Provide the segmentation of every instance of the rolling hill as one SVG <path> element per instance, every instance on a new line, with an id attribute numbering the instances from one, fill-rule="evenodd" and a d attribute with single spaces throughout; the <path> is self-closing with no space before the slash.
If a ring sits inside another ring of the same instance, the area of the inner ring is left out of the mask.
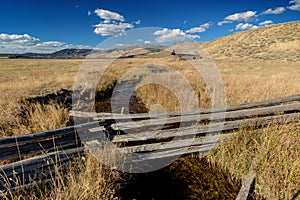
<path id="1" fill-rule="evenodd" d="M 291 22 L 269 26 L 261 27 L 257 29 L 240 32 L 235 33 L 230 35 L 219 38 L 209 42 L 201 43 L 202 45 L 207 51 L 214 59 L 255 59 L 274 60 L 276 59 L 294 61 L 300 61 L 300 20 L 295 22 Z"/>
<path id="2" fill-rule="evenodd" d="M 300 21 L 292 22 L 262 27 L 252 30 L 241 32 L 237 32 L 230 35 L 221 37 L 209 42 L 201 42 L 202 47 L 207 51 L 212 58 L 217 59 L 252 59 L 275 60 L 300 61 Z M 165 57 L 170 56 L 170 52 L 165 50 L 165 46 L 156 45 L 152 44 L 153 45 L 146 45 L 142 46 L 138 45 L 131 45 L 109 50 L 76 49 L 65 49 L 55 52 L 47 54 L 30 53 L 22 54 L 6 54 L 0 55 L 0 57 L 21 58 L 84 58 L 90 54 L 95 54 L 95 57 L 102 57 L 122 54 L 124 58 L 142 57 Z M 176 48 L 176 43 L 174 46 L 167 48 L 169 49 Z"/>

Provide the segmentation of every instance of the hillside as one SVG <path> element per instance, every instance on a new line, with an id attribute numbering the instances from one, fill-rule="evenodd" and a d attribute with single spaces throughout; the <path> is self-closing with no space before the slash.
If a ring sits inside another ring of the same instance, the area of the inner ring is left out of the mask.
<path id="1" fill-rule="evenodd" d="M 294 61 L 300 61 L 300 21 L 286 23 L 263 27 L 257 29 L 240 32 L 235 33 L 230 35 L 219 38 L 209 42 L 202 43 L 203 46 L 213 58 L 218 59 L 236 59 L 242 58 L 257 59 L 272 60 L 276 59 Z"/>
<path id="2" fill-rule="evenodd" d="M 202 42 L 200 43 L 214 59 L 252 59 L 275 60 L 300 61 L 300 21 L 292 22 L 268 26 L 242 32 L 237 32 L 230 35 L 219 38 L 209 42 Z M 173 46 L 169 47 L 169 51 L 165 51 L 166 46 L 151 44 L 149 45 L 130 45 L 122 47 L 116 49 L 106 50 L 78 49 L 65 49 L 55 52 L 47 54 L 32 53 L 20 54 L 6 54 L 0 55 L 0 57 L 21 58 L 83 58 L 92 53 L 94 57 L 107 57 L 119 55 L 123 55 L 123 57 L 156 57 L 154 58 L 162 57 L 166 57 L 170 56 L 170 51 L 177 48 L 176 44 Z"/>

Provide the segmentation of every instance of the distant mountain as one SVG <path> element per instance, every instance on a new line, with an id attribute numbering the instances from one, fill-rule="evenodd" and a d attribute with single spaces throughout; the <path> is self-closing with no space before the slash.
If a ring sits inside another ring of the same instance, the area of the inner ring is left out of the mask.
<path id="1" fill-rule="evenodd" d="M 58 58 L 84 58 L 88 55 L 94 50 L 90 49 L 64 49 L 59 51 L 58 51 L 51 54 L 51 57 Z"/>
<path id="2" fill-rule="evenodd" d="M 242 32 L 238 32 L 230 35 L 219 38 L 209 42 L 201 43 L 204 48 L 205 48 L 212 58 L 217 59 L 256 59 L 273 60 L 277 59 L 295 61 L 300 61 L 300 21 L 295 21 L 297 22 L 292 22 L 262 27 L 255 29 Z"/>
<path id="3" fill-rule="evenodd" d="M 86 56 L 91 55 L 96 58 L 107 57 L 114 57 L 119 55 L 122 57 L 132 57 L 139 56 L 152 52 L 158 52 L 165 48 L 164 46 L 153 44 L 149 44 L 147 45 L 129 45 L 118 47 L 120 48 L 106 50 L 92 49 L 65 49 L 61 50 L 51 53 L 36 53 L 14 54 L 0 54 L 0 57 L 19 58 L 40 58 L 65 59 L 86 58 Z"/>
<path id="4" fill-rule="evenodd" d="M 15 54 L 9 55 L 10 58 L 58 58 L 56 59 L 63 58 L 83 58 L 92 52 L 92 49 L 65 49 L 55 52 L 46 54 L 36 53 Z"/>

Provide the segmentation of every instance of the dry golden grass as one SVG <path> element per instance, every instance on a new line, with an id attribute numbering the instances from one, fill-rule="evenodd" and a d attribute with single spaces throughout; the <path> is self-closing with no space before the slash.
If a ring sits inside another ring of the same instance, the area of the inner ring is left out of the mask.
<path id="1" fill-rule="evenodd" d="M 196 155 L 191 155 L 185 158 L 181 158 L 174 162 L 169 168 L 170 172 L 174 173 L 173 180 L 175 184 L 184 185 L 184 195 L 186 199 L 235 199 L 239 191 L 241 184 L 239 180 L 235 178 L 223 168 L 219 167 L 216 163 L 210 162 L 205 158 L 202 158 Z"/>
<path id="2" fill-rule="evenodd" d="M 214 58 L 223 59 L 230 59 L 230 60 L 239 58 L 246 59 L 255 59 L 276 60 L 281 59 L 293 61 L 299 61 L 299 49 L 300 27 L 300 21 L 295 21 L 297 22 L 293 22 L 269 26 L 247 31 L 235 33 L 228 36 L 222 37 L 217 39 L 210 42 L 203 43 L 203 45 L 206 49 Z"/>
<path id="3" fill-rule="evenodd" d="M 29 105 L 23 119 L 16 115 L 21 100 L 27 97 L 51 93 L 62 88 L 71 89 L 82 60 L 16 60 L 0 59 L 0 72 L 1 76 L 0 85 L 1 96 L 0 107 L 2 112 L 0 118 L 0 131 L 2 136 L 25 134 L 65 126 L 68 119 L 67 109 L 60 105 L 52 104 L 43 106 L 39 105 Z M 299 125 L 280 125 L 256 131 L 242 129 L 229 143 L 225 143 L 216 153 L 209 156 L 212 161 L 228 170 L 232 175 L 233 179 L 241 179 L 249 168 L 249 156 L 258 160 L 256 171 L 258 176 L 256 187 L 256 192 L 267 199 L 282 198 L 288 198 L 294 195 L 299 189 L 300 173 L 296 166 L 299 162 Z M 263 100 L 291 95 L 300 93 L 300 62 L 253 60 L 226 60 L 218 59 L 216 64 L 223 78 L 228 104 L 236 104 Z M 66 199 L 110 198 L 115 195 L 114 181 L 120 177 L 113 171 L 106 171 L 98 163 L 88 159 L 86 165 L 79 167 L 80 171 L 74 170 L 67 174 L 67 182 L 61 182 L 50 190 L 39 192 L 50 199 Z M 125 59 L 116 60 L 109 68 L 101 80 L 98 89 L 102 90 L 110 86 L 116 81 L 127 71 L 137 66 L 143 66 L 147 63 L 157 68 L 157 64 L 169 66 L 177 70 L 189 81 L 199 100 L 201 107 L 211 107 L 209 92 L 202 78 L 196 74 L 194 69 L 185 61 L 175 62 L 170 56 L 169 58 Z M 137 97 L 149 108 L 155 104 L 163 105 L 166 111 L 178 110 L 180 106 L 175 96 L 168 89 L 155 85 L 146 85 L 137 90 Z M 189 163 L 196 162 L 192 160 L 182 164 L 187 168 L 191 168 Z M 202 190 L 190 188 L 190 192 L 197 194 Z M 196 182 L 187 182 L 192 187 L 200 181 L 196 177 Z M 172 82 L 172 76 L 165 76 L 165 80 Z M 98 192 L 107 187 L 107 193 Z M 146 79 L 146 76 L 137 78 Z M 272 168 L 276 170 L 274 174 Z M 25 195 L 24 199 L 29 198 Z"/>
<path id="4" fill-rule="evenodd" d="M 117 191 L 121 183 L 122 185 L 123 178 L 121 173 L 106 166 L 102 164 L 92 155 L 87 153 L 85 157 L 78 158 L 77 160 L 70 161 L 70 166 L 67 170 L 62 170 L 57 167 L 56 166 L 54 174 L 50 181 L 47 185 L 36 185 L 32 188 L 28 189 L 21 189 L 16 192 L 8 194 L 2 197 L 5 199 L 23 200 L 36 200 L 40 199 L 51 200 L 78 199 L 78 200 L 101 199 L 118 199 L 117 195 Z"/>
<path id="5" fill-rule="evenodd" d="M 269 51 L 279 51 L 277 52 L 292 51 L 299 52 L 300 50 L 300 40 L 296 40 L 292 41 L 284 42 L 273 43 L 273 44 L 269 46 Z"/>
<path id="6" fill-rule="evenodd" d="M 223 168 L 229 170 L 234 177 L 241 179 L 247 174 L 251 165 L 254 161 L 254 169 L 256 176 L 255 192 L 263 197 L 267 199 L 292 199 L 298 194 L 299 199 L 300 185 L 300 168 L 299 170 L 300 144 L 299 140 L 300 134 L 300 123 L 294 124 L 273 125 L 263 129 L 252 130 L 246 129 L 241 129 L 236 135 L 232 137 L 230 141 L 222 145 L 216 150 L 209 155 L 209 159 Z"/>
<path id="7" fill-rule="evenodd" d="M 54 92 L 62 88 L 71 89 L 72 87 L 82 60 L 44 60 L 36 59 L 32 60 L 28 59 L 0 59 L 0 74 L 1 78 L 0 83 L 0 93 L 1 91 L 0 108 L 1 112 L 0 119 L 0 137 L 7 135 L 17 134 L 17 135 L 45 130 L 49 128 L 57 128 L 65 125 L 65 119 L 68 117 L 65 109 L 59 105 L 49 105 L 43 108 L 39 105 L 28 105 L 28 118 L 31 122 L 24 125 L 20 124 L 24 116 L 16 117 L 19 113 L 20 101 L 28 97 L 42 95 Z M 32 113 L 34 109 L 35 106 L 37 110 Z M 47 125 L 44 123 L 50 123 Z"/>
<path id="8" fill-rule="evenodd" d="M 300 62 L 270 61 L 257 60 L 251 61 L 242 60 L 232 61 L 218 60 L 216 63 L 222 75 L 226 91 L 227 103 L 229 105 L 251 102 L 283 97 L 300 93 L 300 89 L 299 85 L 300 81 Z"/>
<path id="9" fill-rule="evenodd" d="M 249 60 L 215 60 L 216 65 L 222 77 L 228 105 L 232 105 L 283 97 L 300 93 L 300 62 L 273 61 L 255 60 L 247 61 Z M 111 65 L 101 80 L 100 85 L 106 87 L 121 77 L 127 71 L 140 66 L 150 66 L 163 69 L 162 65 L 170 67 L 176 70 L 189 82 L 195 93 L 199 98 L 199 103 L 201 108 L 211 107 L 209 90 L 206 86 L 203 78 L 191 64 L 185 61 L 176 62 L 169 58 L 149 58 L 147 59 L 124 59 L 118 60 Z M 151 85 L 145 85 L 137 90 L 137 97 L 145 104 L 148 109 L 155 104 L 159 104 L 164 106 L 165 110 L 169 111 L 174 110 L 180 110 L 180 105 L 174 94 L 162 85 L 160 86 L 153 84 Z M 176 80 L 172 74 L 173 73 L 163 72 L 154 76 L 164 80 L 167 86 L 171 84 L 176 85 Z M 153 74 L 148 71 L 136 72 L 136 74 L 144 74 L 136 76 L 142 83 L 150 80 L 146 79 L 153 79 Z M 178 83 L 176 89 L 180 90 L 184 90 L 187 88 L 181 88 Z M 146 76 L 150 73 L 152 76 Z"/>

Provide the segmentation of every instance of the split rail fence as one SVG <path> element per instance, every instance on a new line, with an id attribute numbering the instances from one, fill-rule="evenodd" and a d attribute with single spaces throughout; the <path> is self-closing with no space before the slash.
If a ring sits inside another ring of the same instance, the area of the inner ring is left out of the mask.
<path id="1" fill-rule="evenodd" d="M 299 122 L 300 108 L 300 94 L 298 95 L 264 101 L 211 109 L 207 109 L 185 112 L 173 112 L 162 114 L 133 114 L 129 115 L 123 114 L 71 112 L 72 116 L 78 119 L 89 119 L 89 122 L 69 127 L 37 133 L 12 137 L 0 138 L 0 161 L 2 164 L 0 167 L 0 190 L 5 193 L 28 187 L 38 183 L 43 183 L 53 180 L 57 167 L 61 170 L 67 169 L 72 159 L 84 156 L 86 152 L 85 145 L 92 142 L 100 135 L 105 133 L 107 140 L 115 144 L 117 150 L 125 154 L 130 154 L 134 153 L 133 162 L 142 162 L 186 155 L 196 153 L 206 154 L 209 150 L 230 137 L 234 132 L 242 127 L 246 127 L 258 128 L 274 123 L 282 123 Z"/>

